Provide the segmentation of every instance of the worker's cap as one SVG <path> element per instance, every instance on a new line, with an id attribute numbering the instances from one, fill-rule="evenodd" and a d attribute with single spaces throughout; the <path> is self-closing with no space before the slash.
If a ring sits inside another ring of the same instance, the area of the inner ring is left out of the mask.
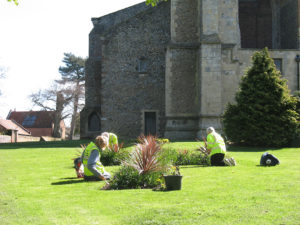
<path id="1" fill-rule="evenodd" d="M 105 136 L 105 137 L 109 138 L 109 133 L 108 132 L 105 132 L 101 133 L 101 136 Z"/>
<path id="2" fill-rule="evenodd" d="M 215 129 L 212 127 L 208 127 L 206 130 L 207 134 L 214 132 L 215 132 Z"/>

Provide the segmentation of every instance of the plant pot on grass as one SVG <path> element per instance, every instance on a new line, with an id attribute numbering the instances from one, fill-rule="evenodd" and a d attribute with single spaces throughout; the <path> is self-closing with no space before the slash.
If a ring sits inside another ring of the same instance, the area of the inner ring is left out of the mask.
<path id="1" fill-rule="evenodd" d="M 165 182 L 166 188 L 166 190 L 181 190 L 182 176 L 180 175 L 164 175 Z"/>

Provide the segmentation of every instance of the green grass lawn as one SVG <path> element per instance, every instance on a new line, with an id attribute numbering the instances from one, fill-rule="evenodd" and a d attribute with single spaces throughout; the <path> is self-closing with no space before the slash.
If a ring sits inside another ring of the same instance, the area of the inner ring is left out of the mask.
<path id="1" fill-rule="evenodd" d="M 112 191 L 100 191 L 105 182 L 85 182 L 76 178 L 71 159 L 76 151 L 76 147 L 48 147 L 46 144 L 43 148 L 17 145 L 17 147 L 0 146 L 0 224 L 105 224 L 206 224 L 248 224 L 294 224 L 300 224 L 300 148 L 288 148 L 276 150 L 267 149 L 272 153 L 280 159 L 281 165 L 274 167 L 262 167 L 258 166 L 261 155 L 266 149 L 234 148 L 230 153 L 237 161 L 238 165 L 234 167 L 212 167 L 190 166 L 181 167 L 181 172 L 183 176 L 182 191 L 159 192 L 148 189 Z M 196 148 L 199 144 L 195 142 L 180 142 L 167 145 L 168 148 L 186 149 L 190 150 Z M 119 167 L 107 167 L 108 171 L 113 173 Z"/>

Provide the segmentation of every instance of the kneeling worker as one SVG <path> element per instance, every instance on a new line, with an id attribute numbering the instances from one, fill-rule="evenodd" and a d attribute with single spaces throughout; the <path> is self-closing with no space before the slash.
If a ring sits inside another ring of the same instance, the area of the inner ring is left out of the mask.
<path id="1" fill-rule="evenodd" d="M 110 179 L 111 175 L 107 172 L 105 170 L 103 166 L 100 161 L 101 153 L 106 147 L 108 141 L 106 137 L 100 136 L 95 137 L 95 141 L 90 143 L 85 149 L 82 154 L 82 162 L 84 166 L 84 179 L 88 181 L 95 180 L 103 180 Z"/>
<path id="2" fill-rule="evenodd" d="M 119 147 L 118 146 L 118 139 L 116 134 L 107 132 L 103 132 L 101 135 L 102 137 L 106 137 L 108 141 L 107 146 L 110 150 L 114 150 L 115 146 Z"/>
<path id="3" fill-rule="evenodd" d="M 226 151 L 226 148 L 224 140 L 218 133 L 216 133 L 213 127 L 208 127 L 206 131 L 207 135 L 207 142 L 205 142 L 205 146 L 208 152 L 210 159 L 211 165 L 214 166 L 223 166 L 230 165 L 228 166 L 234 165 L 236 164 L 234 159 L 233 158 L 227 159 L 224 160 L 225 155 Z"/>

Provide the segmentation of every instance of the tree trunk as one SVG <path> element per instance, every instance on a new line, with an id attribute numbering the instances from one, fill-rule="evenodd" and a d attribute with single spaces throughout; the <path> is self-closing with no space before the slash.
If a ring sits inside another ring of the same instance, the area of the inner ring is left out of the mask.
<path id="1" fill-rule="evenodd" d="M 73 106 L 73 110 L 71 122 L 70 132 L 69 136 L 69 140 L 72 140 L 74 135 L 75 126 L 77 113 L 79 101 L 79 97 L 80 89 L 79 81 L 77 81 L 76 84 L 74 99 Z"/>
<path id="2" fill-rule="evenodd" d="M 62 116 L 62 112 L 64 107 L 64 98 L 62 93 L 60 92 L 57 93 L 56 109 L 54 117 L 54 126 L 53 137 L 61 138 L 60 128 L 60 124 Z"/>

